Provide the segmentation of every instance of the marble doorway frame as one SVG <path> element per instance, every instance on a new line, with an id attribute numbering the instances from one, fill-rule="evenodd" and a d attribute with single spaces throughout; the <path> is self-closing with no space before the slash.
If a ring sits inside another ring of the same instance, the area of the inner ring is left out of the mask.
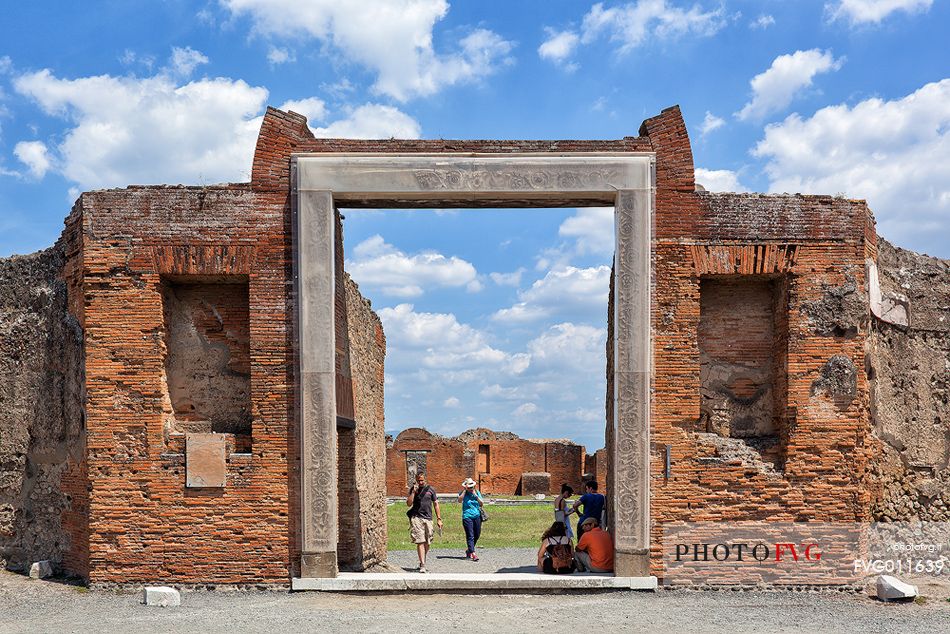
<path id="1" fill-rule="evenodd" d="M 298 427 L 300 434 L 300 574 L 302 578 L 337 577 L 337 467 L 334 300 L 335 280 L 335 208 L 340 207 L 420 207 L 495 208 L 613 206 L 615 211 L 613 439 L 610 467 L 615 485 L 608 490 L 614 511 L 610 523 L 616 546 L 616 576 L 648 576 L 650 544 L 649 443 L 651 384 L 651 253 L 655 200 L 655 153 L 570 153 L 426 154 L 322 153 L 291 156 L 291 203 L 293 216 L 296 317 Z"/>

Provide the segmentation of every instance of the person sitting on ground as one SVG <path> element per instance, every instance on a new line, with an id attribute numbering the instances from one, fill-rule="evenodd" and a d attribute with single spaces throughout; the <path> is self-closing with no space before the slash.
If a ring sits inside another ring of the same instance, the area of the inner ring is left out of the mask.
<path id="1" fill-rule="evenodd" d="M 476 482 L 470 478 L 466 478 L 462 483 L 463 488 L 457 498 L 462 504 L 462 521 L 467 543 L 466 558 L 476 561 L 480 560 L 475 551 L 477 542 L 480 536 L 482 524 L 482 510 L 483 502 L 482 497 L 476 486 Z"/>
<path id="2" fill-rule="evenodd" d="M 574 511 L 568 505 L 568 499 L 573 495 L 574 491 L 572 487 L 565 482 L 561 488 L 561 494 L 554 500 L 554 517 L 555 521 L 564 523 L 566 528 L 566 535 L 573 540 L 573 532 L 569 516 Z"/>
<path id="3" fill-rule="evenodd" d="M 405 504 L 410 507 L 407 512 L 410 522 L 410 539 L 416 544 L 419 562 L 418 572 L 426 573 L 426 557 L 429 551 L 434 535 L 432 517 L 433 506 L 435 511 L 439 528 L 441 529 L 443 525 L 440 508 L 435 490 L 426 483 L 426 474 L 419 472 L 416 476 L 416 484 L 410 488 Z"/>
<path id="4" fill-rule="evenodd" d="M 583 571 L 600 573 L 605 572 L 612 572 L 614 568 L 614 549 L 612 535 L 599 527 L 599 520 L 589 516 L 582 524 L 584 531 L 577 545 L 574 556 L 576 564 L 578 570 Z"/>
<path id="5" fill-rule="evenodd" d="M 605 496 L 598 493 L 598 483 L 594 480 L 590 480 L 585 485 L 586 493 L 573 503 L 572 511 L 579 514 L 577 535 L 579 540 L 583 533 L 582 525 L 587 518 L 594 518 L 600 523 L 606 500 Z M 579 511 L 579 507 L 583 507 L 583 511 Z"/>
<path id="6" fill-rule="evenodd" d="M 575 569 L 574 552 L 571 539 L 566 535 L 565 524 L 556 520 L 542 535 L 540 547 L 538 551 L 538 571 L 547 574 L 571 574 Z"/>

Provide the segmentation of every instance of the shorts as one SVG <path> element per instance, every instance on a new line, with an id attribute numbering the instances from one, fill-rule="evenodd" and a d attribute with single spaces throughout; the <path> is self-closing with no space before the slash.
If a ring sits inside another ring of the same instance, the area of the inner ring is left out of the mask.
<path id="1" fill-rule="evenodd" d="M 414 516 L 410 518 L 410 538 L 413 543 L 418 544 L 430 544 L 434 538 L 433 523 L 432 519 L 426 519 L 419 516 Z"/>

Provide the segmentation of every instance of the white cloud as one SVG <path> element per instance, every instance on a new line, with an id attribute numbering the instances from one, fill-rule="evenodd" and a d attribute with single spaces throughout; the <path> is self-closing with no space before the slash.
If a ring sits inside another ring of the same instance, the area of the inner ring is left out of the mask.
<path id="1" fill-rule="evenodd" d="M 602 316 L 605 314 L 609 289 L 610 266 L 601 266 L 586 268 L 568 267 L 550 271 L 540 280 L 534 282 L 530 288 L 519 293 L 519 302 L 508 308 L 496 311 L 491 318 L 496 321 L 506 323 L 517 323 L 533 321 L 555 314 L 564 315 Z"/>
<path id="2" fill-rule="evenodd" d="M 832 20 L 846 19 L 853 25 L 868 23 L 878 24 L 891 14 L 898 11 L 909 13 L 922 13 L 928 11 L 932 5 L 933 0 L 840 0 L 836 3 L 829 3 L 824 6 Z"/>
<path id="3" fill-rule="evenodd" d="M 13 81 L 16 91 L 34 100 L 47 114 L 69 122 L 65 134 L 49 147 L 52 167 L 84 189 L 159 183 L 211 183 L 247 180 L 268 91 L 262 87 L 252 87 L 242 80 L 207 78 L 182 83 L 165 71 L 149 77 L 103 75 L 73 79 L 57 78 L 49 69 L 17 76 Z M 418 123 L 394 108 L 369 104 L 357 108 L 351 115 L 322 129 L 336 136 L 364 136 L 419 135 Z M 303 114 L 318 118 L 326 115 L 322 100 L 312 97 L 284 104 L 304 110 Z M 187 65 L 188 53 L 178 63 Z"/>
<path id="4" fill-rule="evenodd" d="M 585 372 L 596 372 L 604 369 L 606 361 L 605 353 L 606 337 L 606 329 L 585 325 L 580 325 L 567 322 L 553 325 L 544 333 L 528 343 L 527 348 L 531 358 L 531 367 L 541 370 L 551 368 L 563 371 L 568 367 Z"/>
<path id="5" fill-rule="evenodd" d="M 831 51 L 822 51 L 817 48 L 805 51 L 799 50 L 792 54 L 781 55 L 774 59 L 769 69 L 754 77 L 750 82 L 753 94 L 752 100 L 745 105 L 735 116 L 741 120 L 758 120 L 770 114 L 785 109 L 802 89 L 810 86 L 815 75 L 826 72 L 839 69 L 843 63 L 843 59 L 834 60 Z"/>
<path id="6" fill-rule="evenodd" d="M 741 184 L 737 173 L 730 170 L 711 170 L 700 168 L 695 168 L 695 178 L 696 182 L 702 185 L 707 191 L 716 192 L 749 192 L 748 188 Z"/>
<path id="7" fill-rule="evenodd" d="M 619 6 L 605 9 L 603 3 L 594 4 L 583 20 L 581 41 L 588 44 L 603 34 L 607 34 L 611 41 L 618 43 L 620 54 L 628 53 L 648 40 L 673 38 L 689 34 L 701 36 L 712 36 L 725 26 L 724 11 L 722 6 L 714 10 L 704 11 L 698 3 L 687 10 L 673 5 L 665 0 L 639 0 Z"/>
<path id="8" fill-rule="evenodd" d="M 0 56 L 0 75 L 4 75 L 12 72 L 13 68 L 12 60 L 9 56 L 3 55 L 5 56 Z"/>
<path id="9" fill-rule="evenodd" d="M 370 139 L 391 138 L 413 139 L 421 137 L 421 127 L 413 118 L 394 107 L 376 104 L 365 104 L 352 111 L 347 117 L 322 128 L 311 128 L 315 136 L 330 138 L 351 138 Z"/>
<path id="10" fill-rule="evenodd" d="M 297 100 L 290 100 L 281 105 L 279 109 L 286 111 L 292 111 L 303 115 L 308 118 L 308 123 L 324 120 L 327 115 L 326 105 L 323 100 L 315 97 Z"/>
<path id="11" fill-rule="evenodd" d="M 189 47 L 181 48 L 175 46 L 172 50 L 172 54 L 170 62 L 170 70 L 176 75 L 185 78 L 190 77 L 196 68 L 200 65 L 209 63 L 209 59 L 202 53 Z"/>
<path id="12" fill-rule="evenodd" d="M 537 412 L 539 408 L 535 403 L 531 402 L 527 402 L 519 406 L 512 411 L 512 414 L 517 417 L 522 417 L 529 416 Z"/>
<path id="13" fill-rule="evenodd" d="M 490 279 L 496 284 L 500 286 L 508 286 L 517 287 L 520 285 L 522 276 L 525 271 L 526 270 L 522 267 L 515 271 L 508 273 L 493 272 L 489 274 Z"/>
<path id="14" fill-rule="evenodd" d="M 296 55 L 292 50 L 284 47 L 271 46 L 268 51 L 267 56 L 268 62 L 274 66 L 287 63 L 292 63 L 296 61 Z"/>
<path id="15" fill-rule="evenodd" d="M 400 100 L 431 94 L 446 86 L 477 80 L 486 77 L 508 62 L 513 45 L 491 31 L 479 28 L 459 40 L 455 53 L 437 54 L 432 43 L 434 25 L 446 16 L 449 6 L 447 0 L 362 0 L 358 3 L 329 0 L 312 0 L 303 3 L 298 0 L 220 0 L 236 16 L 250 16 L 255 32 L 268 38 L 315 39 L 340 51 L 347 59 L 366 67 L 376 74 L 375 90 Z"/>
<path id="16" fill-rule="evenodd" d="M 853 106 L 843 104 L 826 107 L 805 120 L 795 113 L 779 123 L 766 126 L 764 138 L 755 146 L 754 155 L 769 159 L 766 168 L 772 192 L 843 193 L 850 197 L 866 198 L 879 221 L 879 232 L 907 247 L 940 252 L 947 258 L 946 236 L 950 234 L 950 78 L 926 85 L 906 97 L 888 101 L 872 97 Z"/>
<path id="17" fill-rule="evenodd" d="M 47 146 L 42 142 L 38 141 L 28 141 L 26 142 L 20 142 L 15 145 L 14 154 L 20 161 L 26 165 L 31 176 L 37 179 L 43 178 L 51 166 L 51 161 L 49 155 Z"/>
<path id="18" fill-rule="evenodd" d="M 750 23 L 750 28 L 755 29 L 761 29 L 763 30 L 775 24 L 775 20 L 773 16 L 768 14 L 760 14 L 755 20 Z"/>
<path id="19" fill-rule="evenodd" d="M 48 69 L 15 78 L 14 85 L 18 92 L 35 100 L 47 114 L 65 119 L 73 123 L 56 149 L 65 176 L 85 188 L 99 188 L 131 184 L 210 182 L 235 180 L 248 175 L 260 120 L 255 118 L 262 109 L 268 94 L 266 89 L 248 86 L 243 80 L 204 79 L 179 85 L 163 74 L 147 78 L 99 76 L 70 80 L 57 78 Z"/>
<path id="20" fill-rule="evenodd" d="M 548 38 L 538 47 L 538 53 L 541 58 L 552 62 L 562 67 L 570 72 L 577 69 L 577 64 L 567 63 L 580 41 L 580 37 L 575 33 L 571 31 L 558 31 L 548 28 L 547 30 Z"/>
<path id="21" fill-rule="evenodd" d="M 426 288 L 467 287 L 470 292 L 481 290 L 470 285 L 478 280 L 475 267 L 467 261 L 455 256 L 448 257 L 436 252 L 423 252 L 413 255 L 408 255 L 385 242 L 381 236 L 375 235 L 355 246 L 354 259 L 348 263 L 347 270 L 361 286 L 379 290 L 388 295 L 398 297 L 414 297 L 423 294 Z"/>
<path id="22" fill-rule="evenodd" d="M 576 253 L 583 254 L 594 254 L 609 255 L 614 252 L 614 210 L 612 206 L 602 208 L 579 208 L 574 215 L 566 219 L 560 226 L 558 232 L 560 236 L 575 239 Z"/>
<path id="23" fill-rule="evenodd" d="M 470 325 L 460 323 L 454 314 L 416 312 L 412 304 L 400 304 L 392 308 L 384 308 L 378 311 L 386 332 L 389 358 L 395 360 L 397 366 L 414 369 L 427 368 L 439 370 L 472 370 L 490 372 L 493 377 L 500 371 L 509 374 L 518 374 L 527 369 L 531 359 L 526 353 L 509 354 L 490 345 L 486 334 Z M 478 374 L 465 374 L 462 378 L 470 383 Z"/>
<path id="24" fill-rule="evenodd" d="M 703 122 L 700 127 L 700 134 L 704 137 L 710 133 L 724 126 L 726 121 L 724 119 L 714 115 L 710 112 L 706 111 Z"/>
<path id="25" fill-rule="evenodd" d="M 459 408 L 461 403 L 457 397 L 452 396 L 448 398 L 443 402 L 443 407 L 450 408 Z"/>

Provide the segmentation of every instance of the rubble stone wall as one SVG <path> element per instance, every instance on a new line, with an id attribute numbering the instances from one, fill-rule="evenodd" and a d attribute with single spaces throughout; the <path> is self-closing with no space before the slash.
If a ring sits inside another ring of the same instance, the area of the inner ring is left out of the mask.
<path id="1" fill-rule="evenodd" d="M 950 521 L 950 261 L 930 257 L 894 247 L 882 239 L 878 242 L 878 268 L 882 292 L 906 296 L 909 318 L 907 327 L 873 319 L 866 360 L 871 382 L 873 431 L 878 447 L 872 465 L 870 481 L 873 519 L 907 521 L 914 520 Z"/>
<path id="2" fill-rule="evenodd" d="M 0 565 L 13 570 L 25 570 L 33 561 L 51 560 L 57 568 L 83 569 L 83 527 L 89 510 L 81 477 L 85 440 L 82 409 L 83 393 L 83 334 L 78 319 L 69 312 L 66 258 L 68 243 L 64 240 L 39 253 L 0 260 Z"/>

